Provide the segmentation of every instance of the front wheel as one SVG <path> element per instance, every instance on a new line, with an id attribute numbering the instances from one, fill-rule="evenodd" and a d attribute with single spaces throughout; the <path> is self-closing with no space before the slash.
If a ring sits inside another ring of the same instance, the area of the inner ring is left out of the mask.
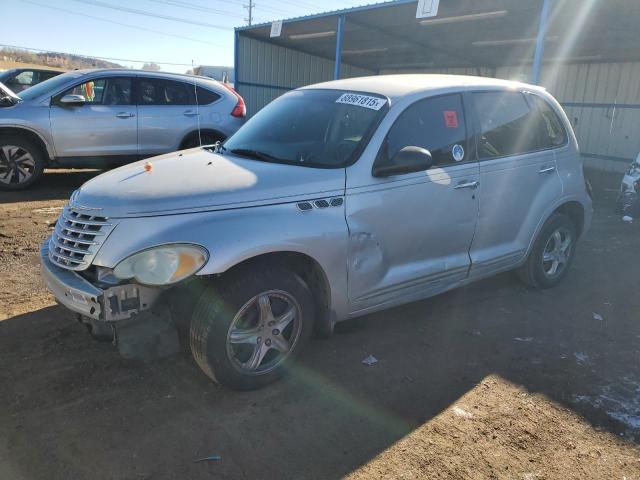
<path id="1" fill-rule="evenodd" d="M 222 286 L 215 285 L 205 289 L 196 306 L 190 328 L 190 343 L 193 356 L 200 367 L 214 381 L 238 390 L 250 390 L 262 387 L 280 378 L 308 340 L 313 329 L 314 301 L 308 287 L 300 277 L 293 272 L 281 267 L 266 267 L 257 272 L 251 271 L 220 282 Z"/>
<path id="2" fill-rule="evenodd" d="M 39 179 L 43 175 L 44 169 L 44 159 L 41 151 L 36 144 L 26 139 L 7 136 L 0 136 L 0 190 L 9 191 L 23 190 L 29 187 Z"/>
<path id="3" fill-rule="evenodd" d="M 523 282 L 535 288 L 550 288 L 558 284 L 566 275 L 573 260 L 577 238 L 577 233 L 573 222 L 565 214 L 555 214 L 544 225 L 525 264 L 518 270 L 518 274 Z"/>

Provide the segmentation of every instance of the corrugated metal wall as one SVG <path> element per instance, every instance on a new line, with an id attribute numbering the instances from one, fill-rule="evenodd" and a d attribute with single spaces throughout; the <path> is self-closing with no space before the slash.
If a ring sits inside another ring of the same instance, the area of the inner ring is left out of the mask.
<path id="1" fill-rule="evenodd" d="M 253 115 L 271 101 L 289 90 L 315 83 L 332 80 L 334 72 L 334 61 L 289 49 L 240 35 L 238 42 L 238 63 L 236 75 L 236 87 L 245 100 L 249 117 Z M 341 77 L 346 78 L 358 76 L 373 75 L 373 71 L 363 69 L 343 63 L 341 67 Z"/>
<path id="2" fill-rule="evenodd" d="M 628 162 L 640 153 L 640 63 L 586 63 L 582 64 L 545 64 L 542 69 L 541 82 L 563 105 L 574 126 L 586 165 L 606 170 L 621 171 L 627 168 Z M 238 49 L 238 76 L 237 86 L 247 103 L 249 115 L 253 114 L 284 92 L 297 87 L 333 79 L 334 61 L 288 49 L 240 35 Z M 380 74 L 401 73 L 440 73 L 489 76 L 524 81 L 530 79 L 530 67 L 515 66 L 496 68 L 467 68 L 392 70 L 382 70 Z M 375 74 L 375 72 L 342 64 L 342 78 Z"/>
<path id="3" fill-rule="evenodd" d="M 453 67 L 451 68 L 427 68 L 419 69 L 421 68 L 403 69 L 384 69 L 380 71 L 380 74 L 394 74 L 413 73 L 440 74 L 463 75 L 494 77 L 495 69 L 484 67 Z"/>

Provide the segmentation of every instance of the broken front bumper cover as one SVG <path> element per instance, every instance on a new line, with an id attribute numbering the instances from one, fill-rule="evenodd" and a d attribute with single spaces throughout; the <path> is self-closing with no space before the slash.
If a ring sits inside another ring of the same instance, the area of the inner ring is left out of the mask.
<path id="1" fill-rule="evenodd" d="M 59 268 L 49 260 L 47 240 L 40 249 L 40 259 L 44 281 L 58 302 L 70 310 L 81 315 L 95 320 L 108 321 L 115 321 L 124 320 L 152 307 L 162 291 L 161 289 L 147 287 L 136 284 L 126 284 L 114 286 L 104 290 L 96 287 L 76 272 Z"/>

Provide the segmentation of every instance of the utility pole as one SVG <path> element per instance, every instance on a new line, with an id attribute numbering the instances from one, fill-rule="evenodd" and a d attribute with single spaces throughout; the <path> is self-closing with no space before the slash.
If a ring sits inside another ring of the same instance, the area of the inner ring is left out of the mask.
<path id="1" fill-rule="evenodd" d="M 255 6 L 255 4 L 253 0 L 249 0 L 249 4 L 247 5 L 243 5 L 244 8 L 247 9 L 248 13 L 248 18 L 245 18 L 245 21 L 247 21 L 249 26 L 251 26 L 253 22 L 253 10 Z"/>

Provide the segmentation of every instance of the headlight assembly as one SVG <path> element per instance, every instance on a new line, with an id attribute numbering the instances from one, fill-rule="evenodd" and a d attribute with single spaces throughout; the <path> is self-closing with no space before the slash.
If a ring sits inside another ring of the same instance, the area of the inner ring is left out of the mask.
<path id="1" fill-rule="evenodd" d="M 148 249 L 134 254 L 121 261 L 113 270 L 114 275 L 120 279 L 134 279 L 141 284 L 155 286 L 168 285 L 176 283 L 194 274 L 204 266 L 208 259 L 208 251 L 200 246 L 188 244 L 169 244 Z"/>

